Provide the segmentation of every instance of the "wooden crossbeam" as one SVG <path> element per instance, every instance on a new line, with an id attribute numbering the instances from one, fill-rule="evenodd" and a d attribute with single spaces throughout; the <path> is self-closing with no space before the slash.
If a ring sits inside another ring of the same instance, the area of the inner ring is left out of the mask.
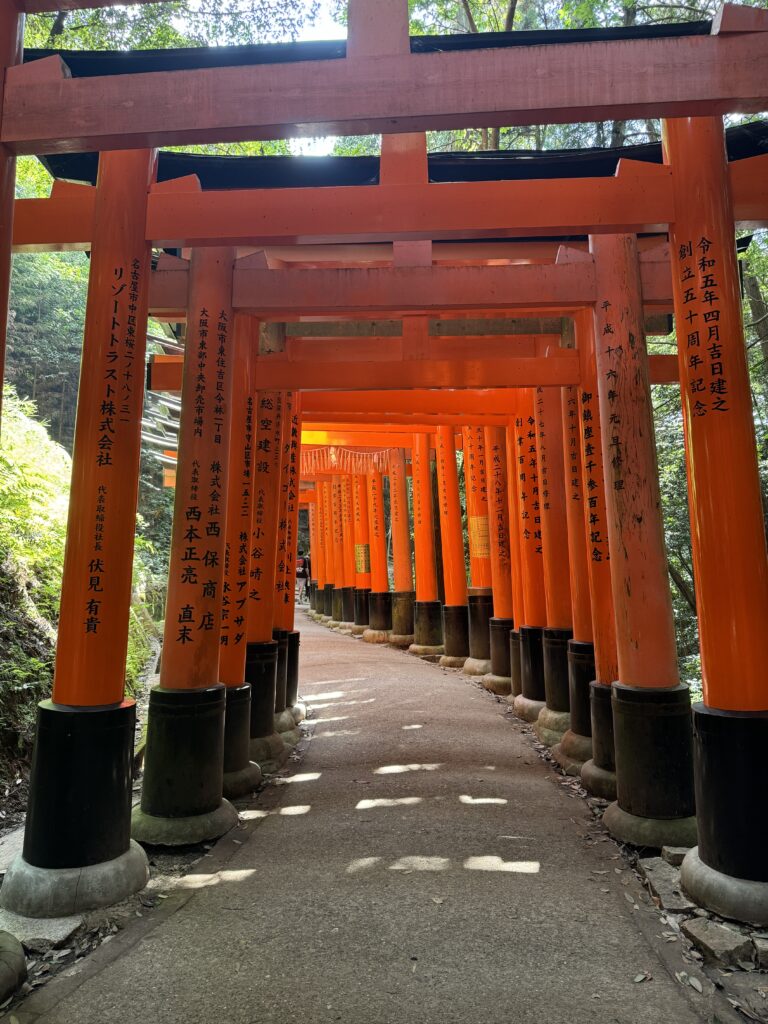
<path id="1" fill-rule="evenodd" d="M 303 316 L 398 316 L 409 313 L 444 315 L 449 311 L 506 310 L 527 311 L 536 316 L 548 311 L 558 316 L 595 301 L 594 268 L 590 259 L 546 265 L 351 269 L 271 270 L 235 269 L 232 301 L 237 310 L 252 312 L 267 320 L 294 320 Z M 155 270 L 150 286 L 150 310 L 160 318 L 182 320 L 186 318 L 187 272 L 181 259 L 168 269 Z M 658 311 L 671 309 L 671 275 L 668 259 L 640 261 L 644 304 Z"/>
<path id="2" fill-rule="evenodd" d="M 320 243 L 383 242 L 407 238 L 455 239 L 539 234 L 666 231 L 668 222 L 674 218 L 668 168 L 651 166 L 651 173 L 640 174 L 635 166 L 627 167 L 615 178 L 571 179 L 416 185 L 389 185 L 309 189 L 244 190 L 154 194 L 150 197 L 146 237 L 155 244 L 171 247 L 235 244 L 247 245 L 312 244 L 316 251 L 305 250 L 303 258 L 325 262 L 392 260 L 391 250 L 361 249 L 335 253 Z M 14 249 L 18 252 L 89 248 L 93 233 L 95 188 L 55 183 L 52 199 L 17 199 L 14 220 Z M 736 225 L 744 228 L 768 227 L 768 153 L 729 164 Z M 457 247 L 458 243 L 433 246 L 433 259 L 468 260 L 496 259 L 545 260 L 554 256 L 553 243 L 509 242 Z M 302 250 L 274 252 L 277 259 L 301 260 Z"/>
<path id="3" fill-rule="evenodd" d="M 15 73 L 6 84 L 0 140 L 16 154 L 284 138 L 297 136 L 411 132 L 440 129 L 757 112 L 768 108 L 768 32 L 750 31 L 698 36 L 583 42 L 557 46 L 531 46 L 422 54 L 398 53 L 382 56 L 357 55 L 333 60 L 187 70 L 25 83 L 25 72 Z"/>

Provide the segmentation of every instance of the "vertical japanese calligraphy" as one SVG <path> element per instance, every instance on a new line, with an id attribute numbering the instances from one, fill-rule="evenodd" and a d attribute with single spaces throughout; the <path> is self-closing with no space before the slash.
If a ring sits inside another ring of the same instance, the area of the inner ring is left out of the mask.
<path id="1" fill-rule="evenodd" d="M 96 194 L 94 224 L 73 460 L 67 545 L 64 565 L 53 699 L 65 705 L 118 703 L 123 697 L 138 483 L 143 386 L 133 386 L 136 375 L 141 385 L 144 368 L 150 250 L 144 237 L 148 185 L 154 173 L 155 155 L 147 150 L 101 154 Z"/>

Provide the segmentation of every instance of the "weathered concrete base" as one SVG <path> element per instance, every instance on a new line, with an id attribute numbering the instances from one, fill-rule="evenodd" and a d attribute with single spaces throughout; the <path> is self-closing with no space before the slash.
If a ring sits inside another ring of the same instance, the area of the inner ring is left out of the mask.
<path id="1" fill-rule="evenodd" d="M 227 800 L 238 799 L 254 791 L 261 784 L 263 777 L 260 765 L 250 760 L 247 765 L 237 771 L 225 772 L 223 776 L 223 795 Z"/>
<path id="2" fill-rule="evenodd" d="M 53 948 L 60 948 L 67 944 L 68 940 L 81 928 L 85 921 L 85 914 L 54 918 L 34 918 L 17 914 L 9 910 L 0 908 L 0 934 L 7 932 L 20 941 L 28 952 L 44 953 Z"/>
<path id="3" fill-rule="evenodd" d="M 26 959 L 22 945 L 14 935 L 4 931 L 0 931 L 0 1004 L 10 997 L 23 983 L 27 977 Z"/>
<path id="4" fill-rule="evenodd" d="M 554 711 L 545 706 L 541 711 L 535 725 L 535 732 L 540 742 L 551 748 L 560 742 L 570 726 L 570 712 Z"/>
<path id="5" fill-rule="evenodd" d="M 321 624 L 326 625 L 330 622 L 331 616 L 324 613 L 320 613 L 317 617 L 316 621 L 320 622 Z"/>
<path id="6" fill-rule="evenodd" d="M 489 674 L 491 670 L 491 664 L 490 659 L 480 659 L 468 656 L 461 671 L 465 674 L 473 676 L 483 676 Z"/>
<path id="7" fill-rule="evenodd" d="M 238 814 L 234 807 L 225 798 L 213 811 L 197 815 L 175 818 L 158 817 L 146 813 L 138 806 L 134 808 L 132 815 L 132 834 L 138 842 L 153 846 L 167 846 L 172 847 L 193 845 L 201 842 L 217 839 L 232 829 L 238 823 Z"/>
<path id="8" fill-rule="evenodd" d="M 438 658 L 444 654 L 444 645 L 422 645 L 413 643 L 408 647 L 408 652 L 413 655 L 424 658 Z"/>
<path id="9" fill-rule="evenodd" d="M 285 709 L 274 716 L 274 726 L 275 732 L 280 734 L 294 729 L 296 724 L 293 714 L 291 709 Z"/>
<path id="10" fill-rule="evenodd" d="M 350 621 L 342 621 L 339 625 L 339 632 L 348 635 L 353 635 L 356 629 L 361 627 L 356 627 L 354 622 Z"/>
<path id="11" fill-rule="evenodd" d="M 600 767 L 590 758 L 583 765 L 580 773 L 583 785 L 591 795 L 605 800 L 612 801 L 616 799 L 617 793 L 616 776 L 615 771 L 608 770 Z"/>
<path id="12" fill-rule="evenodd" d="M 131 840 L 128 850 L 115 859 L 85 867 L 61 868 L 41 868 L 30 865 L 20 854 L 14 861 L 6 874 L 0 894 L 0 906 L 17 914 L 33 918 L 62 918 L 119 902 L 143 888 L 149 880 L 149 868 L 146 854 L 136 841 Z"/>
<path id="13" fill-rule="evenodd" d="M 285 762 L 288 758 L 290 751 L 279 734 L 275 733 L 267 737 L 251 738 L 250 745 L 250 758 L 259 764 L 263 774 L 274 774 Z"/>
<path id="14" fill-rule="evenodd" d="M 442 655 L 439 661 L 439 666 L 447 668 L 462 669 L 467 659 L 466 657 L 460 656 Z"/>
<path id="15" fill-rule="evenodd" d="M 683 889 L 697 904 L 723 917 L 758 926 L 768 926 L 768 883 L 735 878 L 710 867 L 700 859 L 697 848 L 693 848 L 686 855 L 682 863 L 680 876 Z"/>
<path id="16" fill-rule="evenodd" d="M 326 623 L 329 629 L 337 630 L 341 625 L 341 621 L 333 619 L 329 617 Z"/>
<path id="17" fill-rule="evenodd" d="M 364 634 L 368 627 L 367 625 L 362 625 L 354 624 L 352 627 L 351 632 L 353 636 L 361 636 Z"/>
<path id="18" fill-rule="evenodd" d="M 536 722 L 541 712 L 546 706 L 544 701 L 534 700 L 527 697 L 521 694 L 515 697 L 513 704 L 514 711 L 517 716 L 527 722 L 532 723 Z"/>
<path id="19" fill-rule="evenodd" d="M 363 641 L 368 643 L 385 644 L 390 641 L 390 632 L 383 630 L 376 630 L 368 628 L 363 632 L 362 637 Z"/>
<path id="20" fill-rule="evenodd" d="M 666 845 L 675 846 L 695 846 L 697 835 L 696 816 L 682 818 L 664 819 L 644 818 L 623 811 L 615 801 L 606 810 L 603 817 L 603 822 L 613 837 L 636 846 L 659 848 Z"/>
<path id="21" fill-rule="evenodd" d="M 591 737 L 580 735 L 569 729 L 565 733 L 560 741 L 552 747 L 551 753 L 554 759 L 568 776 L 580 777 L 583 764 L 592 757 L 592 742 Z"/>
<path id="22" fill-rule="evenodd" d="M 301 701 L 299 701 L 290 709 L 292 713 L 294 720 L 297 725 L 306 719 L 306 705 Z"/>
<path id="23" fill-rule="evenodd" d="M 291 749 L 298 745 L 301 739 L 301 735 L 298 729 L 294 727 L 294 729 L 285 731 L 280 733 L 281 738 L 286 745 Z"/>
<path id="24" fill-rule="evenodd" d="M 389 636 L 388 643 L 392 646 L 404 649 L 409 648 L 414 642 L 414 634 L 399 634 L 391 633 Z"/>
<path id="25" fill-rule="evenodd" d="M 480 681 L 485 689 L 500 696 L 505 696 L 511 694 L 511 677 L 496 675 L 490 672 L 481 677 Z"/>

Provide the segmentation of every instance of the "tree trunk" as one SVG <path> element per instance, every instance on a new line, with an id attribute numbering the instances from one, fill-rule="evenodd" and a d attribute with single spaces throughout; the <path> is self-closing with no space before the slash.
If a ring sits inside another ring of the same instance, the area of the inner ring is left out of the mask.
<path id="1" fill-rule="evenodd" d="M 688 605 L 693 614 L 696 615 L 697 611 L 695 592 L 692 587 L 677 569 L 670 560 L 668 563 L 669 574 L 678 591 Z"/>
<path id="2" fill-rule="evenodd" d="M 768 304 L 763 295 L 758 278 L 745 268 L 743 276 L 745 292 L 750 311 L 753 329 L 759 342 L 762 356 L 765 363 L 766 372 L 768 369 Z"/>

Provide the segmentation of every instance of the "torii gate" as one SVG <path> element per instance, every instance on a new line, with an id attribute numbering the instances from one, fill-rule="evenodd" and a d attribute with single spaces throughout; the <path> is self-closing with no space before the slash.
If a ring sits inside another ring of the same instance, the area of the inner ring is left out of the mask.
<path id="1" fill-rule="evenodd" d="M 768 575 L 733 242 L 734 209 L 747 218 L 766 196 L 758 167 L 728 168 L 723 148 L 722 113 L 766 109 L 767 16 L 763 11 L 726 4 L 712 25 L 685 37 L 595 39 L 543 50 L 540 44 L 462 52 L 411 52 L 406 5 L 351 0 L 346 57 L 322 61 L 183 70 L 68 79 L 58 57 L 20 65 L 21 12 L 49 7 L 39 0 L 22 0 L 0 11 L 0 63 L 4 68 L 0 130 L 0 315 L 7 306 L 15 154 L 101 150 L 99 185 L 82 200 L 83 224 L 61 223 L 56 231 L 66 244 L 93 246 L 54 698 L 42 706 L 24 854 L 6 877 L 0 900 L 11 908 L 45 914 L 119 898 L 144 884 L 147 861 L 128 837 L 133 709 L 122 693 L 138 462 L 145 319 L 149 308 L 188 323 L 169 610 L 187 637 L 181 562 L 205 559 L 206 576 L 193 608 L 204 634 L 221 632 L 224 508 L 234 352 L 253 348 L 251 319 L 484 311 L 566 315 L 575 321 L 578 374 L 564 372 L 574 356 L 520 357 L 478 364 L 404 357 L 390 376 L 383 361 L 375 367 L 384 387 L 423 387 L 495 387 L 488 366 L 520 386 L 541 387 L 541 398 L 514 422 L 515 454 L 538 468 L 551 465 L 546 413 L 547 391 L 576 384 L 592 543 L 590 584 L 593 611 L 611 606 L 615 615 L 616 677 L 596 665 L 592 720 L 606 724 L 606 698 L 613 702 L 618 800 L 605 815 L 614 834 L 642 843 L 691 837 L 692 825 L 689 695 L 678 682 L 652 440 L 642 305 L 675 305 L 688 462 L 705 702 L 695 708 L 699 848 L 687 856 L 682 875 L 689 892 L 724 915 L 768 923 L 768 875 L 761 847 L 765 816 L 743 813 L 765 799 L 756 781 L 768 720 L 761 637 L 768 608 Z M 392 268 L 275 270 L 236 249 L 278 239 L 326 241 L 336 233 L 332 222 L 288 196 L 274 196 L 274 218 L 183 182 L 155 184 L 154 144 L 293 136 L 303 131 L 411 133 L 441 127 L 655 116 L 665 118 L 665 166 L 633 168 L 595 186 L 551 182 L 476 189 L 469 215 L 456 187 L 427 185 L 421 157 L 396 146 L 389 195 L 348 194 L 346 241 L 394 241 Z M 250 680 L 269 674 L 272 623 L 289 633 L 276 609 L 274 618 L 256 617 L 252 665 L 225 690 L 218 682 L 218 647 L 203 637 L 194 658 L 166 647 L 162 687 L 153 693 L 143 805 L 157 840 L 177 842 L 225 828 L 232 815 L 222 798 L 225 702 L 241 724 Z M 256 446 L 284 491 L 266 489 L 258 523 L 287 552 L 297 497 L 299 398 L 289 387 L 290 360 L 273 359 L 268 389 L 258 380 Z M 503 266 L 432 266 L 427 240 L 488 233 L 561 235 L 589 200 L 589 252 L 568 251 L 556 262 Z M 644 280 L 634 233 L 670 228 L 672 288 Z M 545 563 L 543 589 L 531 587 L 533 554 L 519 546 L 526 613 L 545 597 L 544 622 L 555 621 L 558 590 Z M 523 711 L 537 703 L 524 689 L 541 646 L 539 621 L 520 627 Z M 505 499 L 504 435 L 488 434 L 494 456 L 493 507 L 501 523 Z M 190 263 L 168 261 L 150 275 L 150 242 L 193 247 Z M 319 364 L 320 385 L 360 390 L 359 375 L 331 362 Z M 261 751 L 273 754 L 273 700 L 256 715 Z M 265 590 L 284 598 L 286 573 L 277 550 Z M 201 492 L 207 501 L 205 551 L 185 557 L 195 546 Z M 520 508 L 529 500 L 527 472 L 516 484 Z M 41 245 L 33 229 L 18 245 Z M 550 71 L 544 84 L 537 72 L 544 57 Z M 597 81 L 612 83 L 609 93 L 594 94 Z M 108 4 L 71 0 L 75 8 Z"/>

